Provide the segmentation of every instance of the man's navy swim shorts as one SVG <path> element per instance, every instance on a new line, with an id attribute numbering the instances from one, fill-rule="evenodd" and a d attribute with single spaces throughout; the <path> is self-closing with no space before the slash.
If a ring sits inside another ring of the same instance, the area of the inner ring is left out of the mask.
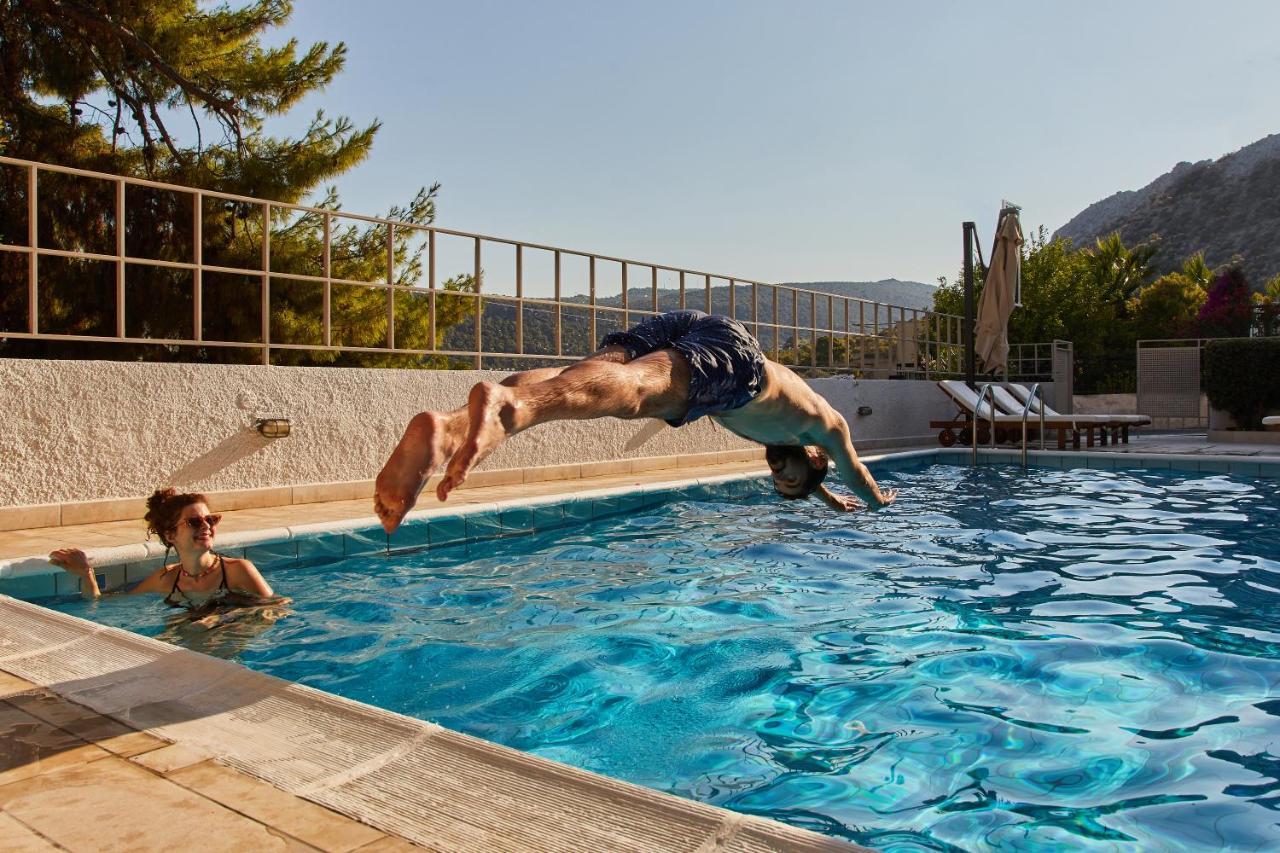
<path id="1" fill-rule="evenodd" d="M 765 356 L 756 340 L 738 320 L 691 310 L 680 310 L 650 317 L 626 331 L 609 334 L 602 341 L 601 348 L 614 345 L 623 347 L 631 360 L 664 348 L 673 348 L 682 354 L 690 367 L 689 408 L 683 420 L 667 422 L 673 426 L 680 426 L 705 415 L 723 413 L 743 406 L 762 392 L 765 381 Z"/>

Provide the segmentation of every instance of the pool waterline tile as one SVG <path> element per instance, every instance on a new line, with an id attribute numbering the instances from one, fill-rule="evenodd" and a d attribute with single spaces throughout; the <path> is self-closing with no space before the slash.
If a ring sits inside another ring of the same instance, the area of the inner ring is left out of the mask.
<path id="1" fill-rule="evenodd" d="M 524 499 L 503 500 L 500 504 L 482 503 L 432 507 L 413 512 L 389 542 L 392 550 L 450 545 L 465 540 L 484 540 L 585 523 L 593 519 L 640 512 L 668 502 L 706 500 L 729 504 L 770 492 L 765 470 L 750 470 L 671 482 L 654 482 L 582 492 L 555 492 Z M 320 560 L 386 552 L 389 538 L 371 516 L 260 531 L 241 531 L 220 537 L 222 552 L 232 556 L 246 555 L 267 568 L 292 565 L 301 560 Z M 1246 477 L 1280 477 L 1280 460 L 1187 454 L 1126 452 L 1054 453 L 1031 450 L 1028 465 L 1044 469 L 1149 470 L 1233 474 Z M 113 572 L 104 589 L 139 581 L 161 564 L 159 559 L 146 556 L 163 554 L 163 546 L 154 541 L 91 551 L 97 573 L 106 580 L 106 567 L 124 565 L 122 580 Z M 869 467 L 881 473 L 915 470 L 934 464 L 953 464 L 968 468 L 972 456 L 968 448 L 918 450 L 863 457 Z M 30 586 L 31 590 L 52 588 L 60 594 L 70 594 L 78 579 L 68 577 L 59 584 L 56 567 L 40 565 L 0 578 L 0 592 L 8 592 L 14 579 L 24 573 L 49 574 L 49 582 Z M 1021 464 L 1018 451 L 1003 449 L 993 453 L 980 451 L 979 465 L 1014 466 Z"/>
<path id="2" fill-rule="evenodd" d="M 500 524 L 504 535 L 520 534 L 533 532 L 536 528 L 534 508 L 517 507 L 500 510 L 499 515 Z"/>
<path id="3" fill-rule="evenodd" d="M 464 516 L 465 536 L 467 540 L 486 540 L 496 538 L 502 535 L 503 528 L 498 511 L 495 508 L 487 511 L 478 513 L 470 513 Z"/>
<path id="4" fill-rule="evenodd" d="M 429 544 L 433 547 L 443 547 L 461 543 L 466 541 L 466 526 L 464 518 L 457 516 L 445 516 L 429 520 Z"/>

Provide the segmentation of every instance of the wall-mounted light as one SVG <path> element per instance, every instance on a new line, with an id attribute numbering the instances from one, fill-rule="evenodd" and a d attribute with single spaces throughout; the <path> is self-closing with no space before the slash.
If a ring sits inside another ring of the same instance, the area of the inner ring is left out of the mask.
<path id="1" fill-rule="evenodd" d="M 264 437 L 270 439 L 284 438 L 291 434 L 291 421 L 286 418 L 263 418 L 255 420 L 253 427 Z"/>
<path id="2" fill-rule="evenodd" d="M 868 405 L 863 405 L 858 407 L 857 412 L 858 416 L 868 416 L 872 414 L 872 407 Z"/>

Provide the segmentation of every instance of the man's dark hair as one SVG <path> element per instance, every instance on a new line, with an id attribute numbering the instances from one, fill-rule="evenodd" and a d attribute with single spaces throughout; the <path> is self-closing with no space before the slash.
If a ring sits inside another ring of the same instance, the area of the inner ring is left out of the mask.
<path id="1" fill-rule="evenodd" d="M 766 445 L 766 460 L 772 465 L 782 465 L 795 458 L 805 465 L 809 472 L 802 486 L 802 491 L 797 494 L 786 494 L 778 492 L 784 499 L 795 500 L 807 498 L 821 485 L 828 473 L 829 463 L 825 453 L 820 453 L 822 465 L 815 467 L 809 454 L 803 446 L 793 445 Z"/>

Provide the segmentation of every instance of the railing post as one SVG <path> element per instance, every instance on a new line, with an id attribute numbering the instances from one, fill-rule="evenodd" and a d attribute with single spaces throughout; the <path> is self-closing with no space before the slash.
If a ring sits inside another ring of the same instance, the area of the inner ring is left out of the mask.
<path id="1" fill-rule="evenodd" d="M 476 370 L 483 369 L 483 340 L 482 336 L 483 316 L 483 305 L 481 297 L 482 289 L 482 258 L 481 239 L 477 235 L 474 239 L 474 256 L 473 271 L 475 290 L 475 312 L 474 345 L 475 349 L 474 364 Z"/>
<path id="2" fill-rule="evenodd" d="M 679 307 L 682 311 L 686 309 L 686 288 L 685 271 L 682 269 L 679 273 Z"/>
<path id="3" fill-rule="evenodd" d="M 523 329 L 523 283 L 522 260 L 522 245 L 517 243 L 516 248 L 516 314 L 515 325 L 517 354 L 524 354 Z"/>
<path id="4" fill-rule="evenodd" d="M 622 316 L 622 329 L 629 328 L 629 305 L 628 282 L 628 263 L 625 261 L 621 261 L 621 284 L 622 292 L 621 296 Z"/>
<path id="5" fill-rule="evenodd" d="M 873 319 L 872 324 L 875 348 L 875 352 L 874 356 L 875 360 L 876 371 L 879 372 L 883 347 L 882 345 L 880 325 L 880 303 L 874 301 L 873 306 Z"/>
<path id="6" fill-rule="evenodd" d="M 436 233 L 434 229 L 428 229 L 428 278 L 429 300 L 429 328 L 430 346 L 433 350 L 438 349 L 439 345 L 437 338 L 437 313 L 438 303 L 436 281 Z"/>
<path id="7" fill-rule="evenodd" d="M 863 375 L 867 374 L 867 303 L 862 300 L 858 300 L 858 368 Z"/>
<path id="8" fill-rule="evenodd" d="M 758 343 L 759 337 L 758 306 L 758 283 L 752 281 L 751 286 L 751 318 L 753 334 Z"/>
<path id="9" fill-rule="evenodd" d="M 659 313 L 660 309 L 658 282 L 658 267 L 655 265 L 651 267 L 651 284 L 652 310 L 654 314 Z"/>
<path id="10" fill-rule="evenodd" d="M 39 256 L 38 233 L 38 205 L 37 201 L 38 185 L 38 167 L 33 163 L 28 170 L 27 200 L 28 204 L 28 241 L 30 248 L 28 270 L 28 321 L 29 333 L 34 335 L 39 333 L 38 286 L 38 262 Z"/>
<path id="11" fill-rule="evenodd" d="M 828 295 L 828 367 L 834 369 L 835 365 L 834 348 L 835 330 L 834 307 L 834 295 Z"/>
<path id="12" fill-rule="evenodd" d="M 730 278 L 728 281 L 728 316 L 733 319 L 736 319 L 736 284 L 734 279 Z"/>
<path id="13" fill-rule="evenodd" d="M 852 348 L 850 344 L 850 321 L 849 298 L 843 296 L 844 330 L 844 337 L 846 353 L 846 362 L 845 366 L 847 370 L 851 368 L 852 354 Z"/>
<path id="14" fill-rule="evenodd" d="M 704 275 L 705 291 L 705 310 L 707 314 L 713 313 L 711 278 L 709 274 Z"/>
<path id="15" fill-rule="evenodd" d="M 963 230 L 963 295 L 964 317 L 962 331 L 965 350 L 965 380 L 970 388 L 974 388 L 976 380 L 975 349 L 974 329 L 975 323 L 973 249 L 973 242 L 977 226 L 972 222 L 964 222 L 962 226 Z"/>
<path id="16" fill-rule="evenodd" d="M 322 302 L 322 343 L 326 348 L 332 346 L 332 327 L 331 323 L 332 299 L 331 238 L 332 231 L 331 214 L 326 212 L 323 217 L 322 272 L 324 280 Z"/>
<path id="17" fill-rule="evenodd" d="M 394 225 L 388 222 L 386 236 L 386 273 L 387 295 L 386 316 L 387 320 L 386 341 L 387 350 L 395 350 L 395 322 L 394 251 Z"/>
<path id="18" fill-rule="evenodd" d="M 799 332 L 799 291 L 792 288 L 793 334 L 793 363 L 797 369 L 800 365 Z"/>
<path id="19" fill-rule="evenodd" d="M 126 184 L 121 177 L 116 182 L 115 214 L 116 224 L 116 315 L 115 319 L 116 335 L 119 339 L 126 337 L 125 296 L 125 280 L 126 276 L 125 263 L 126 244 L 125 223 L 125 200 Z"/>
<path id="20" fill-rule="evenodd" d="M 779 314 L 779 295 L 777 285 L 772 285 L 772 318 L 774 333 L 774 362 L 780 362 L 780 340 L 781 320 Z"/>
<path id="21" fill-rule="evenodd" d="M 589 258 L 589 332 L 588 351 L 594 350 L 598 341 L 597 334 L 596 291 L 596 257 L 592 254 Z"/>
<path id="22" fill-rule="evenodd" d="M 193 340 L 203 341 L 202 322 L 203 280 L 203 193 L 197 190 L 194 195 L 193 206 L 193 261 L 194 265 L 193 276 Z M 326 338 L 325 345 L 329 343 Z"/>
<path id="23" fill-rule="evenodd" d="M 811 331 L 811 367 L 816 370 L 817 365 L 816 354 L 818 338 L 816 307 L 817 307 L 816 292 L 810 291 Z"/>
<path id="24" fill-rule="evenodd" d="M 262 364 L 270 366 L 270 264 L 271 206 L 270 202 L 264 202 L 262 206 L 263 221 L 262 252 L 262 269 L 260 295 L 261 299 L 261 326 L 262 350 Z"/>
<path id="25" fill-rule="evenodd" d="M 554 253 L 554 292 L 556 305 L 555 310 L 555 344 L 557 356 L 563 356 L 562 327 L 562 315 L 561 292 L 562 283 L 561 272 L 561 251 L 557 249 Z"/>

